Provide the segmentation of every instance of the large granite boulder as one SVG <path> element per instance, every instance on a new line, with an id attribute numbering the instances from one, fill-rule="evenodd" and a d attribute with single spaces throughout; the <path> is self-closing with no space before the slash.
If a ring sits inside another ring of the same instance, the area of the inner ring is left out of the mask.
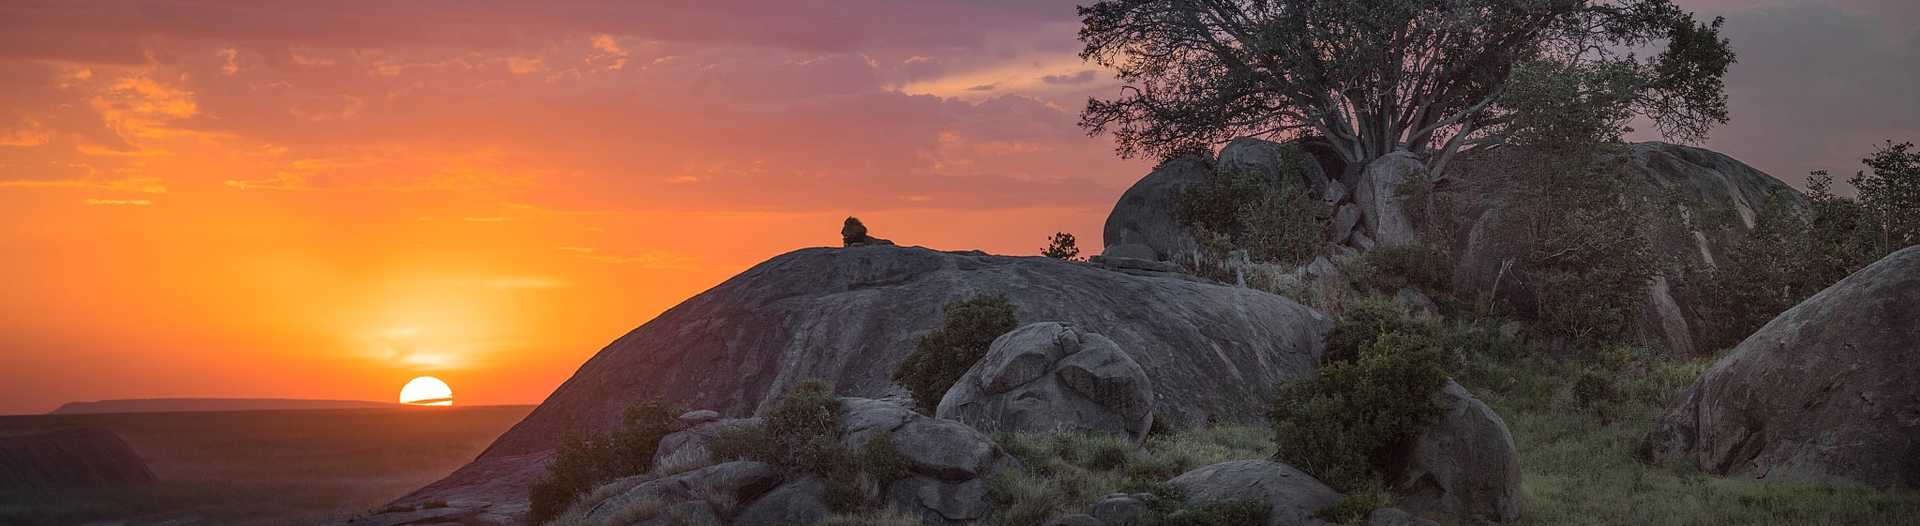
<path id="1" fill-rule="evenodd" d="M 1403 508 L 1416 513 L 1448 515 L 1467 521 L 1509 521 L 1519 518 L 1521 494 L 1521 477 L 1515 445 L 1502 418 L 1458 384 L 1448 380 L 1440 395 L 1446 400 L 1441 418 L 1421 431 L 1409 446 L 1395 455 L 1390 477 L 1392 491 Z"/>
<path id="2" fill-rule="evenodd" d="M 125 441 L 109 430 L 97 428 L 70 428 L 46 431 L 37 431 L 0 435 L 0 490 L 33 490 L 63 488 L 95 488 L 129 486 L 152 482 L 156 479 L 144 461 Z"/>
<path id="3" fill-rule="evenodd" d="M 1312 196 L 1327 196 L 1329 184 L 1339 185 L 1337 181 L 1330 181 L 1321 164 L 1312 155 L 1295 145 L 1248 137 L 1233 139 L 1220 149 L 1216 163 L 1220 169 L 1235 172 L 1255 174 L 1277 183 L 1284 183 L 1281 178 L 1297 172 L 1297 179 L 1291 182 L 1310 191 Z M 1283 166 L 1288 162 L 1292 163 L 1293 167 Z M 1338 192 L 1345 193 L 1345 188 L 1341 187 Z"/>
<path id="4" fill-rule="evenodd" d="M 1023 326 L 996 339 L 987 354 L 947 391 L 935 414 L 940 418 L 956 420 L 986 432 L 1102 431 L 1125 435 L 1137 441 L 1143 440 L 1152 422 L 1153 389 L 1145 371 L 1110 339 L 1063 323 L 1042 322 Z"/>
<path id="5" fill-rule="evenodd" d="M 1155 388 L 1154 407 L 1176 427 L 1214 420 L 1257 422 L 1267 410 L 1275 383 L 1312 372 L 1332 320 L 1319 312 L 1274 294 L 1162 276 L 1128 274 L 1042 257 L 1008 257 L 969 252 L 941 252 L 918 247 L 862 246 L 804 249 L 773 258 L 665 312 L 597 353 L 530 415 L 498 439 L 481 458 L 523 454 L 551 448 L 567 429 L 603 430 L 619 422 L 622 409 L 652 395 L 688 407 L 710 408 L 729 415 L 755 414 L 769 407 L 801 380 L 823 379 L 844 396 L 882 398 L 900 391 L 889 376 L 913 349 L 915 338 L 942 324 L 944 304 L 985 294 L 1005 295 L 1023 320 L 1054 320 L 1106 336 L 1143 368 Z"/>
<path id="6" fill-rule="evenodd" d="M 524 420 L 504 434 L 472 464 L 398 502 L 402 505 L 433 500 L 482 503 L 488 518 L 525 516 L 527 483 L 540 473 L 559 436 L 570 430 L 603 431 L 618 423 L 625 407 L 655 395 L 678 405 L 743 417 L 766 410 L 795 385 L 809 379 L 827 380 L 843 397 L 886 398 L 904 392 L 889 379 L 922 334 L 942 324 L 944 304 L 985 294 L 1007 295 L 1020 319 L 1059 321 L 1106 337 L 1143 369 L 1154 388 L 1153 407 L 1173 428 L 1215 421 L 1262 421 L 1276 383 L 1313 372 L 1332 321 L 1324 314 L 1277 295 L 1201 282 L 1166 273 L 1131 274 L 1041 257 L 1013 257 L 872 244 L 844 248 L 809 248 L 775 257 L 671 309 L 619 339 L 593 357 Z M 869 429 L 887 428 L 917 415 L 892 403 L 875 402 L 887 408 L 866 416 L 848 415 Z M 690 451 L 683 470 L 706 463 Z M 875 435 L 849 427 L 849 437 Z"/>
<path id="7" fill-rule="evenodd" d="M 1217 502 L 1258 502 L 1268 505 L 1267 526 L 1295 526 L 1313 524 L 1315 513 L 1338 502 L 1342 495 L 1309 475 L 1289 465 L 1269 460 L 1237 460 L 1200 467 L 1173 478 L 1167 483 L 1181 490 L 1187 503 L 1193 504 Z"/>
<path id="8" fill-rule="evenodd" d="M 1187 261 L 1197 256 L 1199 249 L 1191 230 L 1177 221 L 1175 214 L 1178 197 L 1188 186 L 1210 177 L 1214 169 L 1213 158 L 1196 154 L 1166 160 L 1122 194 L 1105 222 L 1103 233 L 1103 247 L 1126 247 L 1124 256 L 1138 258 L 1150 251 L 1153 260 Z"/>
<path id="9" fill-rule="evenodd" d="M 1851 481 L 1881 487 L 1920 487 L 1920 247 L 1911 247 L 1893 254 L 1844 279 L 1776 317 L 1717 362 L 1660 417 L 1643 449 L 1653 460 L 1690 463 L 1707 472 L 1752 479 L 1803 481 Z"/>
<path id="10" fill-rule="evenodd" d="M 1640 197 L 1664 205 L 1649 226 L 1657 257 L 1707 268 L 1724 261 L 1729 250 L 1754 227 L 1757 211 L 1772 201 L 1796 209 L 1804 209 L 1806 197 L 1780 181 L 1725 155 L 1703 149 L 1658 142 L 1630 144 L 1622 156 L 1606 163 L 1634 182 L 1630 189 Z M 1522 199 L 1513 194 L 1511 178 L 1524 175 L 1529 151 L 1524 148 L 1503 148 L 1487 156 L 1463 157 L 1447 175 L 1449 184 L 1464 206 L 1444 222 L 1457 230 L 1444 233 L 1454 241 L 1454 289 L 1476 302 L 1494 298 L 1525 309 L 1535 304 L 1524 285 L 1527 278 L 1515 265 L 1531 248 L 1516 214 L 1507 211 Z M 1663 276 L 1647 284 L 1646 299 L 1635 328 L 1642 342 L 1675 354 L 1699 354 L 1715 351 L 1696 344 L 1706 323 L 1689 304 L 1674 296 L 1670 287 L 1672 276 Z M 1708 217 L 1731 217 L 1723 229 L 1711 227 Z"/>
<path id="11" fill-rule="evenodd" d="M 1361 225 L 1367 238 L 1371 239 L 1375 246 L 1385 247 L 1405 246 L 1418 241 L 1418 234 L 1406 208 L 1403 187 L 1408 182 L 1425 177 L 1425 165 L 1416 155 L 1406 152 L 1395 152 L 1375 160 L 1366 166 L 1353 193 L 1354 201 L 1359 207 Z"/>

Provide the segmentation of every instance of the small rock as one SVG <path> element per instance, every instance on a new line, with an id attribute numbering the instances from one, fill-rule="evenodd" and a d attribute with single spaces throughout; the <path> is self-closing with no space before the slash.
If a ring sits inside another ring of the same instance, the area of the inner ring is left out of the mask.
<path id="1" fill-rule="evenodd" d="M 1349 196 L 1349 192 L 1345 185 L 1337 181 L 1330 180 L 1321 196 L 1323 201 L 1329 204 L 1335 204 L 1340 203 L 1345 200 Z"/>
<path id="2" fill-rule="evenodd" d="M 1392 490 L 1402 507 L 1411 512 L 1445 514 L 1466 521 L 1510 521 L 1518 518 L 1521 493 L 1521 481 L 1515 446 L 1504 422 L 1491 408 L 1475 398 L 1458 384 L 1449 380 L 1442 393 L 1446 400 L 1446 409 L 1441 418 L 1421 431 L 1410 447 L 1395 459 Z"/>
<path id="3" fill-rule="evenodd" d="M 1147 503 L 1127 495 L 1110 495 L 1095 503 L 1089 510 L 1088 514 L 1097 519 L 1106 526 L 1137 526 L 1143 517 L 1151 510 Z"/>
<path id="4" fill-rule="evenodd" d="M 1434 301 L 1425 294 L 1412 288 L 1403 287 L 1397 291 L 1394 298 L 1395 302 L 1407 308 L 1415 319 L 1434 319 L 1438 317 L 1438 309 Z"/>
<path id="5" fill-rule="evenodd" d="M 736 524 L 817 524 L 829 514 L 825 502 L 825 483 L 817 476 L 807 475 L 779 486 L 744 507 L 732 521 Z"/>
<path id="6" fill-rule="evenodd" d="M 991 509 L 992 504 L 988 498 L 986 480 L 974 479 L 959 483 L 945 482 L 927 477 L 913 476 L 894 482 L 890 487 L 890 495 L 896 509 L 910 512 L 920 516 L 925 523 L 942 524 L 972 521 L 985 517 Z"/>
<path id="7" fill-rule="evenodd" d="M 1128 243 L 1109 247 L 1106 247 L 1098 257 L 1104 256 L 1108 258 L 1128 258 L 1154 262 L 1157 258 L 1153 248 L 1147 245 L 1138 243 Z"/>
<path id="8" fill-rule="evenodd" d="M 1330 225 L 1328 241 L 1337 244 L 1343 243 L 1353 236 L 1361 220 L 1361 209 L 1355 203 L 1347 203 L 1339 206 Z"/>
<path id="9" fill-rule="evenodd" d="M 710 410 L 696 410 L 686 412 L 677 418 L 680 423 L 688 428 L 696 427 L 722 418 L 718 412 Z"/>
<path id="10" fill-rule="evenodd" d="M 1182 491 L 1188 504 L 1216 502 L 1259 502 L 1268 505 L 1267 526 L 1298 526 L 1312 523 L 1314 513 L 1338 502 L 1342 495 L 1314 478 L 1289 465 L 1268 460 L 1239 460 L 1204 466 L 1175 477 L 1168 483 Z"/>
<path id="11" fill-rule="evenodd" d="M 961 481 L 975 479 L 985 473 L 999 454 L 990 438 L 965 424 L 951 420 L 923 417 L 909 422 L 893 432 L 891 439 L 898 450 L 912 463 L 914 471 L 947 480 Z"/>

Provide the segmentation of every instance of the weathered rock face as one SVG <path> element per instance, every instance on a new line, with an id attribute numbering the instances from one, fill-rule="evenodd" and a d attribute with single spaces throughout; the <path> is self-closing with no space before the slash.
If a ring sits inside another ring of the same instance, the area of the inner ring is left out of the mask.
<path id="1" fill-rule="evenodd" d="M 1402 186 L 1407 182 L 1424 176 L 1425 164 L 1412 154 L 1404 152 L 1395 152 L 1375 160 L 1366 167 L 1353 194 L 1355 202 L 1359 207 L 1361 223 L 1365 233 L 1377 246 L 1388 247 L 1408 245 L 1417 241 L 1418 234 L 1406 210 L 1405 197 L 1401 194 Z"/>
<path id="2" fill-rule="evenodd" d="M 1145 371 L 1109 338 L 1054 321 L 1025 325 L 996 339 L 988 352 L 944 396 L 935 414 L 940 418 L 958 421 L 987 432 L 1103 431 L 1143 440 L 1152 421 L 1153 389 Z"/>
<path id="3" fill-rule="evenodd" d="M 18 490 L 75 487 L 95 488 L 134 485 L 152 482 L 156 479 L 145 463 L 126 442 L 111 431 L 97 428 L 71 428 L 0 436 L 0 489 Z"/>
<path id="4" fill-rule="evenodd" d="M 600 351 L 526 419 L 504 434 L 482 457 L 491 458 L 549 449 L 566 429 L 607 429 L 635 401 L 654 395 L 678 404 L 742 416 L 767 408 L 799 381 L 825 379 L 842 395 L 880 398 L 898 390 L 889 379 L 919 335 L 941 324 L 943 304 L 984 294 L 1006 294 L 1020 319 L 1061 321 L 1108 337 L 1145 370 L 1155 389 L 1155 406 L 1175 427 L 1216 418 L 1252 421 L 1265 413 L 1274 383 L 1311 372 L 1322 348 L 1321 338 L 1332 322 L 1322 314 L 1274 294 L 1165 277 L 1126 274 L 1047 258 L 940 252 L 916 247 L 865 246 L 805 249 L 776 257 L 676 306 Z"/>
<path id="5" fill-rule="evenodd" d="M 1395 461 L 1392 489 L 1405 509 L 1418 513 L 1438 513 L 1470 521 L 1510 521 L 1518 518 L 1521 495 L 1521 479 L 1515 445 L 1503 420 L 1489 407 L 1475 398 L 1456 382 L 1448 381 L 1441 394 L 1446 399 L 1446 410 L 1438 421 L 1424 429 Z"/>
<path id="6" fill-rule="evenodd" d="M 1171 479 L 1168 483 L 1183 491 L 1187 503 L 1232 502 L 1259 502 L 1269 505 L 1267 526 L 1292 526 L 1313 524 L 1313 513 L 1337 503 L 1341 494 L 1308 475 L 1286 464 L 1265 460 L 1240 460 L 1200 467 Z"/>
<path id="7" fill-rule="evenodd" d="M 1191 230 L 1177 221 L 1175 213 L 1179 195 L 1189 185 L 1205 180 L 1213 171 L 1212 159 L 1199 155 L 1189 155 L 1165 161 L 1122 194 L 1106 221 L 1103 232 L 1103 246 L 1108 247 L 1130 246 L 1123 251 L 1126 257 L 1140 257 L 1149 251 L 1153 260 L 1180 260 L 1193 257 L 1199 250 Z"/>
<path id="8" fill-rule="evenodd" d="M 725 504 L 754 502 L 781 483 L 780 475 L 774 467 L 760 462 L 734 461 L 714 465 L 675 475 L 656 478 L 645 476 L 629 478 L 607 484 L 620 490 L 589 508 L 584 516 L 590 524 L 613 524 L 617 519 L 631 517 L 635 508 L 657 506 L 660 511 L 638 517 L 640 524 L 717 524 L 728 514 Z"/>
<path id="9" fill-rule="evenodd" d="M 1716 363 L 1660 418 L 1646 440 L 1645 451 L 1656 461 L 1688 462 L 1711 473 L 1767 480 L 1822 481 L 1843 480 L 1883 487 L 1920 487 L 1920 358 L 1920 256 L 1920 246 L 1901 250 L 1852 275 L 1776 317 Z"/>
<path id="10" fill-rule="evenodd" d="M 1634 191 L 1647 198 L 1675 203 L 1668 213 L 1655 214 L 1653 226 L 1655 255 L 1700 265 L 1713 265 L 1724 260 L 1727 253 L 1754 226 L 1755 212 L 1774 200 L 1791 207 L 1805 207 L 1805 198 L 1787 185 L 1734 159 L 1708 150 L 1656 142 L 1632 144 L 1617 167 L 1637 182 Z M 1463 230 L 1448 233 L 1456 242 L 1454 288 L 1477 301 L 1490 292 L 1503 300 L 1523 307 L 1535 303 L 1521 284 L 1526 279 L 1513 266 L 1530 248 L 1514 226 L 1519 214 L 1503 212 L 1516 197 L 1511 197 L 1503 180 L 1512 176 L 1505 164 L 1527 152 L 1511 148 L 1506 155 L 1461 160 L 1448 176 L 1478 201 L 1448 221 Z M 1635 328 L 1644 343 L 1679 354 L 1712 352 L 1695 345 L 1703 322 L 1690 306 L 1673 297 L 1667 279 L 1648 284 L 1647 299 Z M 1735 219 L 1727 229 L 1701 227 L 1707 217 L 1730 214 Z"/>
<path id="11" fill-rule="evenodd" d="M 1279 183 L 1283 175 L 1292 173 L 1297 169 L 1299 187 L 1309 189 L 1313 196 L 1327 196 L 1329 183 L 1338 183 L 1329 180 L 1320 163 L 1311 155 L 1303 151 L 1291 157 L 1287 152 L 1289 145 L 1260 139 L 1243 137 L 1231 141 L 1219 151 L 1217 163 L 1222 170 L 1256 174 Z M 1280 164 L 1289 160 L 1295 163 L 1294 169 L 1288 169 Z M 1344 187 L 1340 187 L 1337 191 L 1344 194 Z"/>

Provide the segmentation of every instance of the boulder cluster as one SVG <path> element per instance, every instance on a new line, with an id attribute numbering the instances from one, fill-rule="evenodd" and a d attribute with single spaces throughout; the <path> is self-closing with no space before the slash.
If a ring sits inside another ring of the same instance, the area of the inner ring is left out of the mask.
<path id="1" fill-rule="evenodd" d="M 660 440 L 651 473 L 604 483 L 574 506 L 592 524 L 809 524 L 826 519 L 833 501 L 889 510 L 935 525 L 980 523 L 996 515 L 992 481 L 1009 470 L 1029 470 L 992 437 L 1001 433 L 1094 433 L 1141 448 L 1153 428 L 1181 429 L 1218 423 L 1266 424 L 1277 384 L 1315 374 L 1334 322 L 1327 314 L 1278 295 L 1186 275 L 1181 265 L 1199 249 L 1172 212 L 1181 189 L 1221 167 L 1271 178 L 1294 176 L 1333 210 L 1326 242 L 1344 252 L 1415 243 L 1415 224 L 1400 189 L 1425 170 L 1412 155 L 1394 154 L 1354 170 L 1280 150 L 1292 146 L 1242 138 L 1214 156 L 1169 159 L 1123 195 L 1106 224 L 1106 250 L 1084 263 L 894 246 L 851 216 L 842 224 L 842 247 L 804 249 L 773 258 L 672 309 L 609 345 L 473 463 L 396 503 L 442 502 L 442 507 L 359 518 L 355 524 L 518 523 L 527 517 L 526 481 L 542 472 L 562 432 L 606 430 L 630 404 L 655 395 L 697 410 L 680 416 L 678 429 Z M 1775 319 L 1714 366 L 1661 418 L 1641 449 L 1654 461 L 1691 463 L 1708 472 L 1768 480 L 1846 480 L 1887 487 L 1920 487 L 1920 373 L 1910 356 L 1920 332 L 1920 248 L 1913 247 L 1862 271 Z M 1376 466 L 1395 505 L 1365 514 L 1374 526 L 1515 521 L 1521 515 L 1520 471 L 1514 441 L 1501 415 L 1450 380 L 1434 395 L 1441 412 Z M 1347 497 L 1298 467 L 1267 457 L 1198 466 L 1163 482 L 1176 493 L 1132 492 L 1101 496 L 1085 509 L 1051 517 L 1052 526 L 1131 526 L 1170 507 L 1226 503 L 1259 508 L 1268 525 L 1321 524 L 1319 516 Z M 891 451 L 885 476 L 863 470 L 854 481 L 714 453 L 724 439 L 763 425 L 783 394 L 807 379 L 832 380 L 842 419 L 835 439 L 844 451 Z M 942 322 L 942 305 L 984 295 L 1005 296 L 1022 324 L 996 339 L 925 415 L 889 379 L 924 333 Z M 1654 143 L 1633 146 L 1626 166 L 1658 188 L 1677 188 L 1682 214 L 1724 206 L 1739 211 L 1785 186 L 1717 153 Z M 1498 194 L 1454 219 L 1465 245 L 1453 248 L 1456 286 L 1477 286 L 1519 248 L 1497 233 L 1503 206 Z M 1688 349 L 1693 313 L 1656 279 L 1651 286 L 1642 334 L 1669 349 Z M 1711 261 L 1724 253 L 1727 238 L 1694 231 L 1683 243 L 1658 245 L 1667 255 Z M 1347 280 L 1340 264 L 1322 255 L 1282 277 L 1302 282 Z M 1400 288 L 1392 298 L 1419 317 L 1437 317 L 1439 305 L 1415 288 Z M 1485 176 L 1465 162 L 1462 179 Z"/>

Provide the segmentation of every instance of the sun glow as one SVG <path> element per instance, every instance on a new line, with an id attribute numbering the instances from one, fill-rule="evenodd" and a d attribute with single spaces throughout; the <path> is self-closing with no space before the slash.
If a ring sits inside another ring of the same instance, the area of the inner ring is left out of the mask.
<path id="1" fill-rule="evenodd" d="M 453 406 L 453 401 L 451 389 L 443 380 L 430 376 L 421 376 L 411 380 L 402 389 L 398 400 L 403 404 L 421 406 Z"/>

